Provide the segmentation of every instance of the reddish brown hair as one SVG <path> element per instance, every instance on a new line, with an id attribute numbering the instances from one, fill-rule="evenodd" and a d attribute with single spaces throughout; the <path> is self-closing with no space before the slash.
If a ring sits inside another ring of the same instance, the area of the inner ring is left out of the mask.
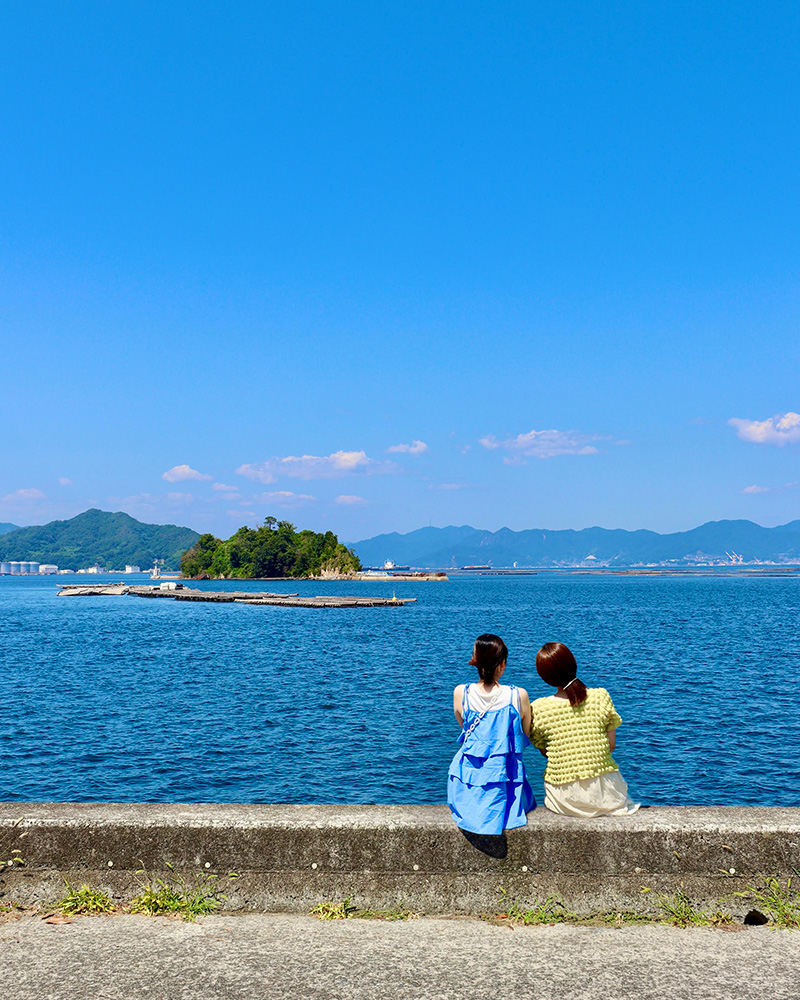
<path id="1" fill-rule="evenodd" d="M 536 668 L 539 675 L 546 683 L 564 689 L 571 706 L 579 705 L 587 698 L 587 689 L 583 682 L 577 678 L 577 664 L 574 656 L 567 646 L 558 642 L 550 642 L 543 645 L 537 654 L 536 661 Z"/>

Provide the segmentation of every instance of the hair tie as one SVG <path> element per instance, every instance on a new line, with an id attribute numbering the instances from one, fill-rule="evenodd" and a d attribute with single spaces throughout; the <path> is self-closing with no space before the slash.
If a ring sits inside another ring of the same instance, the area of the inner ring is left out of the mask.
<path id="1" fill-rule="evenodd" d="M 566 684 L 564 686 L 564 690 L 568 689 L 567 688 L 578 680 L 577 676 L 571 680 Z"/>

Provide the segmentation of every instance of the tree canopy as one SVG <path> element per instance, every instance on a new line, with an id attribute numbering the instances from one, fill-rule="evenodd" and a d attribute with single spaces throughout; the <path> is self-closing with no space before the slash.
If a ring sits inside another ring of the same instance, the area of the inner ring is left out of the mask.
<path id="1" fill-rule="evenodd" d="M 223 541 L 208 533 L 203 535 L 181 556 L 181 570 L 185 577 L 249 578 L 318 576 L 325 573 L 344 574 L 360 570 L 360 562 L 353 552 L 341 543 L 333 532 L 318 533 L 307 529 L 298 532 L 295 526 L 289 522 L 267 517 L 262 525 L 255 529 L 243 526 L 230 538 Z"/>

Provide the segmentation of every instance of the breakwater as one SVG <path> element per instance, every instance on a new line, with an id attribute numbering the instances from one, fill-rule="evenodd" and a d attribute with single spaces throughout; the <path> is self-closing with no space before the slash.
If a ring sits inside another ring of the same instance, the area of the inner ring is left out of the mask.
<path id="1" fill-rule="evenodd" d="M 212 591 L 188 588 L 179 583 L 163 583 L 159 585 L 128 585 L 124 583 L 98 584 L 81 584 L 66 584 L 59 589 L 58 597 L 112 597 L 131 596 L 154 599 L 170 599 L 180 602 L 225 603 L 278 606 L 300 608 L 352 608 L 397 607 L 416 602 L 416 598 L 349 596 L 322 595 L 302 597 L 297 593 L 281 593 L 234 591 Z"/>
<path id="2" fill-rule="evenodd" d="M 527 826 L 495 839 L 466 836 L 455 827 L 445 806 L 398 806 L 0 803 L 0 854 L 6 859 L 16 849 L 25 863 L 0 872 L 0 899 L 26 905 L 50 905 L 63 893 L 64 880 L 106 889 L 123 902 L 138 892 L 143 867 L 150 877 L 196 879 L 207 873 L 217 874 L 229 910 L 306 912 L 319 902 L 353 897 L 360 906 L 382 909 L 400 905 L 426 914 L 469 914 L 497 912 L 501 898 L 526 907 L 557 893 L 576 914 L 613 910 L 653 912 L 656 894 L 683 891 L 697 905 L 715 905 L 723 897 L 732 915 L 742 917 L 750 904 L 732 894 L 746 889 L 763 874 L 787 880 L 800 865 L 800 808 L 752 807 L 653 807 L 630 817 L 577 821 L 536 809 Z"/>

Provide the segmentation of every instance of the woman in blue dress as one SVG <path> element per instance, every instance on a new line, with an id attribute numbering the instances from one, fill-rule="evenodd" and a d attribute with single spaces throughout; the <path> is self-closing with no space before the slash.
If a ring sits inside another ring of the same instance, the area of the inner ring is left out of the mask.
<path id="1" fill-rule="evenodd" d="M 531 723 L 531 707 L 527 690 L 499 683 L 506 667 L 508 651 L 502 639 L 493 634 L 483 634 L 476 640 L 470 665 L 477 667 L 479 678 L 478 683 L 458 685 L 454 690 L 453 705 L 456 719 L 461 726 L 460 747 L 452 761 L 448 775 L 448 803 L 455 821 L 462 830 L 478 834 L 501 835 L 504 830 L 526 825 L 526 813 L 536 807 L 531 787 L 526 778 L 522 758 L 523 747 L 531 744 L 526 735 Z"/>

